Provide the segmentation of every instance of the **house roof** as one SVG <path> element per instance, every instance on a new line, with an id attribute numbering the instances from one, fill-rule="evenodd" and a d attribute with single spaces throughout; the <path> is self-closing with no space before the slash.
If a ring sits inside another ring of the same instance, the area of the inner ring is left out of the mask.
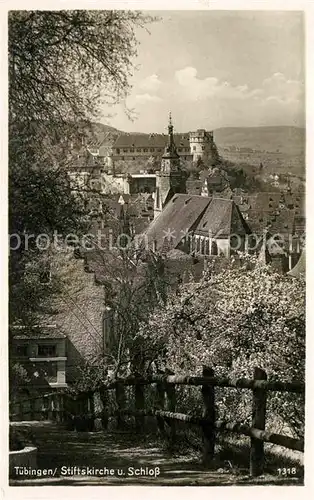
<path id="1" fill-rule="evenodd" d="M 121 134 L 116 140 L 113 146 L 115 148 L 133 147 L 148 148 L 160 148 L 164 149 L 168 142 L 168 134 Z M 177 147 L 189 147 L 189 134 L 174 134 L 174 142 Z"/>
<path id="2" fill-rule="evenodd" d="M 41 339 L 62 339 L 67 337 L 62 333 L 55 327 L 40 326 L 31 328 L 25 327 L 14 327 L 14 326 L 9 328 L 12 330 L 14 340 L 18 340 Z"/>
<path id="3" fill-rule="evenodd" d="M 305 277 L 306 267 L 306 262 L 305 249 L 303 249 L 297 264 L 286 274 L 292 277 L 297 278 Z"/>
<path id="4" fill-rule="evenodd" d="M 239 207 L 241 212 L 248 214 L 248 221 L 253 231 L 260 233 L 268 226 L 270 233 L 292 233 L 296 232 L 301 233 L 305 231 L 304 200 L 304 193 L 298 193 L 262 192 L 251 195 L 247 194 L 233 196 L 234 200 Z"/>
<path id="5" fill-rule="evenodd" d="M 248 226 L 244 220 L 238 208 L 233 200 L 220 198 L 212 198 L 195 230 L 196 234 L 208 236 L 210 232 L 214 237 L 221 238 L 229 237 L 232 233 L 241 234 L 248 234 L 251 232 Z"/>
<path id="6" fill-rule="evenodd" d="M 262 265 L 266 265 L 270 263 L 271 261 L 271 257 L 269 252 L 267 243 L 265 238 L 265 240 L 263 240 L 260 246 L 258 253 L 258 259 L 257 257 L 258 264 Z"/>
<path id="7" fill-rule="evenodd" d="M 181 194 L 175 194 L 155 220 L 154 219 L 144 234 L 152 245 L 154 241 L 157 250 L 164 248 L 164 244 L 168 242 L 168 250 L 176 247 L 185 235 L 195 224 L 202 215 L 210 202 L 210 198 L 195 195 Z"/>

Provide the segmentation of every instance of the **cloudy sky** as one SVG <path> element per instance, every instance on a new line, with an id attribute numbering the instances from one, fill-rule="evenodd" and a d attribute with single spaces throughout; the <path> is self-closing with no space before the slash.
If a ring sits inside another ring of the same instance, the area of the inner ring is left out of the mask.
<path id="1" fill-rule="evenodd" d="M 178 132 L 200 128 L 212 129 L 229 126 L 255 126 L 288 125 L 304 126 L 304 47 L 302 14 L 297 12 L 254 11 L 249 12 L 213 11 L 170 11 L 156 13 L 163 19 L 149 26 L 150 34 L 143 31 L 138 33 L 140 44 L 137 62 L 138 69 L 133 78 L 133 90 L 126 103 L 128 107 L 135 110 L 137 118 L 132 122 L 126 117 L 123 104 L 110 111 L 116 114 L 108 123 L 124 131 L 165 132 L 169 111 L 172 112 L 175 128 Z M 103 109 L 104 116 L 109 110 Z"/>

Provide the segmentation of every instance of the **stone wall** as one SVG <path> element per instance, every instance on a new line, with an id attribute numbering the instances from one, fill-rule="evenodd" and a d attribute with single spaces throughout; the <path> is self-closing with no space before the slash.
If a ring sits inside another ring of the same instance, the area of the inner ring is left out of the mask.
<path id="1" fill-rule="evenodd" d="M 72 252 L 60 252 L 55 257 L 52 269 L 52 273 L 56 273 L 62 282 L 62 291 L 53 302 L 54 312 L 48 319 L 48 323 L 55 323 L 58 330 L 67 336 L 66 354 L 68 358 L 66 364 L 66 382 L 74 381 L 77 374 L 77 368 L 86 361 L 92 361 L 102 356 L 104 347 L 103 336 L 103 315 L 105 308 L 104 293 L 103 286 L 95 284 L 95 280 L 94 273 L 86 273 L 84 269 L 84 260 L 74 258 Z"/>

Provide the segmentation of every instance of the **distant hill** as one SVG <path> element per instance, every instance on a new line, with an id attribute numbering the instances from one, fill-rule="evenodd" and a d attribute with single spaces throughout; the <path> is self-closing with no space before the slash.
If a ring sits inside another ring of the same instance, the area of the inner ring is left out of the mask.
<path id="1" fill-rule="evenodd" d="M 225 127 L 214 130 L 214 138 L 219 151 L 220 156 L 229 161 L 239 165 L 249 165 L 258 166 L 262 163 L 264 167 L 264 176 L 275 173 L 292 175 L 304 179 L 305 175 L 305 129 L 291 126 L 266 126 L 264 127 Z M 91 141 L 100 143 L 105 139 L 109 138 L 112 144 L 119 135 L 128 134 L 106 124 L 98 123 L 92 123 L 92 130 L 93 139 Z M 132 134 L 141 135 L 148 135 L 140 132 L 132 132 Z"/>
<path id="2" fill-rule="evenodd" d="M 214 132 L 215 141 L 219 147 L 234 146 L 242 148 L 249 148 L 263 151 L 275 152 L 277 151 L 297 154 L 303 152 L 305 148 L 305 129 L 296 127 L 284 126 L 274 126 L 270 127 L 227 127 L 216 129 Z"/>
<path id="3" fill-rule="evenodd" d="M 272 126 L 270 127 L 226 127 L 215 129 L 214 134 L 215 141 L 218 147 L 230 147 L 234 146 L 240 148 L 249 148 L 262 151 L 277 152 L 277 151 L 291 153 L 302 153 L 305 149 L 305 129 L 303 128 L 288 126 Z M 100 123 L 93 123 L 92 128 L 95 136 L 101 138 L 104 134 L 111 133 L 114 135 L 127 134 L 126 132 L 117 129 L 111 126 Z M 141 135 L 147 135 L 146 133 L 136 132 L 132 132 L 132 134 Z"/>

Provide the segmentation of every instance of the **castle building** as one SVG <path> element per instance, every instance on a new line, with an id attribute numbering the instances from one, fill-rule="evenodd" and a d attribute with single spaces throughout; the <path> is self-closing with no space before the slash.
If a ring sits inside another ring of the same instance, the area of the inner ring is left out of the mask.
<path id="1" fill-rule="evenodd" d="M 153 171 L 159 169 L 161 160 L 168 141 L 167 135 L 163 134 L 120 134 L 112 146 L 111 161 L 112 166 L 116 171 L 123 170 L 127 164 L 129 173 L 135 167 L 137 171 L 141 169 Z M 196 131 L 183 134 L 181 133 L 174 134 L 174 140 L 176 145 L 177 153 L 183 162 L 189 162 L 196 161 L 200 159 L 209 164 L 213 164 L 218 156 L 218 152 L 214 142 L 213 132 L 202 129 Z"/>
<path id="2" fill-rule="evenodd" d="M 207 163 L 211 165 L 215 164 L 215 163 L 218 158 L 218 152 L 216 146 L 214 142 L 213 131 L 207 131 L 203 129 L 199 129 L 195 132 L 190 132 L 189 137 L 190 149 L 194 163 L 198 160 L 202 160 Z"/>

